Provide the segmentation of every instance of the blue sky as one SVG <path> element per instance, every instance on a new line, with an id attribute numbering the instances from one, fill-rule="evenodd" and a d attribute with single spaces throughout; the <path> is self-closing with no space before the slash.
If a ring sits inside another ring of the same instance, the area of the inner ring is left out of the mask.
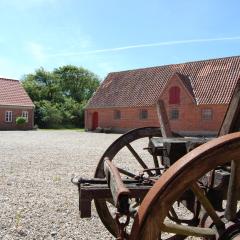
<path id="1" fill-rule="evenodd" d="M 62 65 L 71 64 L 84 67 L 94 72 L 103 79 L 109 72 L 190 61 L 236 55 L 240 55 L 240 20 L 239 16 L 240 2 L 223 0 L 140 0 L 0 0 L 0 27 L 1 31 L 0 38 L 0 76 L 10 78 L 21 79 L 24 74 L 32 73 L 36 69 L 42 66 L 47 70 L 51 70 Z"/>

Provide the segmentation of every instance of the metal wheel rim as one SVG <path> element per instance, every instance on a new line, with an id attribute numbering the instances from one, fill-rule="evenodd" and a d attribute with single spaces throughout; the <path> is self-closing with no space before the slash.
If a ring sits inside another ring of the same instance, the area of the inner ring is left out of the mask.
<path id="1" fill-rule="evenodd" d="M 233 133 L 213 140 L 195 149 L 180 159 L 166 171 L 150 190 L 144 199 L 134 220 L 130 238 L 132 240 L 154 240 L 158 239 L 160 228 L 172 205 L 178 198 L 178 195 L 188 189 L 190 185 L 206 173 L 220 165 L 225 164 L 233 160 L 240 161 L 240 133 Z M 183 182 L 180 185 L 179 182 Z"/>

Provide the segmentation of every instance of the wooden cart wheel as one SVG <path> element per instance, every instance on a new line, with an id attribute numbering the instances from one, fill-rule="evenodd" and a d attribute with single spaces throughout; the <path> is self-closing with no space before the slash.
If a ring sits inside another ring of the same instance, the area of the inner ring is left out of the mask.
<path id="1" fill-rule="evenodd" d="M 133 223 L 130 240 L 151 240 L 162 239 L 163 233 L 172 233 L 174 236 L 168 236 L 164 239 L 178 239 L 177 237 L 182 235 L 187 236 L 196 236 L 193 238 L 190 237 L 186 239 L 199 239 L 240 240 L 240 212 L 239 208 L 240 190 L 240 132 L 220 137 L 200 146 L 184 156 L 169 168 L 154 185 L 149 191 L 142 202 Z M 172 223 L 168 220 L 169 213 L 174 205 L 181 195 L 189 189 L 193 192 L 212 222 L 212 226 L 208 227 L 205 226 L 199 227 L 188 225 Z M 231 162 L 231 173 L 227 193 L 226 204 L 223 208 L 223 213 L 221 216 L 215 211 L 213 206 L 200 187 L 197 182 L 201 178 L 212 170 L 219 166 L 225 165 Z"/>
<path id="2" fill-rule="evenodd" d="M 160 128 L 156 127 L 146 127 L 133 130 L 123 135 L 113 142 L 105 152 L 101 158 L 96 169 L 95 176 L 93 177 L 99 178 L 103 178 L 105 177 L 103 168 L 104 164 L 104 159 L 107 157 L 110 161 L 114 161 L 114 162 L 118 167 L 123 176 L 131 179 L 144 169 L 152 168 L 155 167 L 155 168 L 159 166 L 159 164 L 147 150 L 142 149 L 148 147 L 149 138 L 156 136 L 157 137 L 162 137 Z M 109 203 L 111 201 L 107 199 L 94 199 L 95 203 L 96 209 L 101 220 L 105 226 L 112 235 L 117 236 L 117 227 L 114 218 L 111 214 Z M 127 169 L 130 161 L 136 163 L 136 169 Z M 134 145 L 140 140 L 142 145 L 141 147 Z M 125 157 L 124 150 L 126 155 L 126 159 L 120 159 Z M 129 153 L 131 154 L 132 158 L 129 158 Z M 121 153 L 124 155 L 121 158 Z"/>

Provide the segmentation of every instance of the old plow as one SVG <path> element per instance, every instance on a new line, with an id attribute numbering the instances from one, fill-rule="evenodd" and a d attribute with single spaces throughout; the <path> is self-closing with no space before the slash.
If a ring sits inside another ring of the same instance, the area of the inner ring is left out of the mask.
<path id="1" fill-rule="evenodd" d="M 97 166 L 94 177 L 90 179 L 75 177 L 71 181 L 78 186 L 79 194 L 79 208 L 81 217 L 91 217 L 91 202 L 94 201 L 99 217 L 107 229 L 116 239 L 143 240 L 169 239 L 167 240 L 195 239 L 240 240 L 240 111 L 240 84 L 237 84 L 217 138 L 213 139 L 190 137 L 183 137 L 171 131 L 165 110 L 163 102 L 159 101 L 157 105 L 159 119 L 161 124 L 160 128 L 151 127 L 136 129 L 123 135 L 110 145 L 101 158 Z M 126 157 L 125 151 L 131 152 L 131 160 Z M 144 146 L 140 149 L 136 142 L 141 142 Z"/>

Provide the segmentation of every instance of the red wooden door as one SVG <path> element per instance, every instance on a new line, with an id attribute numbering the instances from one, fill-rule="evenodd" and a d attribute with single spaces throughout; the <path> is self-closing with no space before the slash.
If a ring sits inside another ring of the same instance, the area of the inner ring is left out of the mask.
<path id="1" fill-rule="evenodd" d="M 92 130 L 95 130 L 98 126 L 98 112 L 94 112 L 92 116 Z"/>
<path id="2" fill-rule="evenodd" d="M 172 87 L 171 87 L 169 91 L 169 104 L 180 104 L 180 88 L 176 86 Z"/>

